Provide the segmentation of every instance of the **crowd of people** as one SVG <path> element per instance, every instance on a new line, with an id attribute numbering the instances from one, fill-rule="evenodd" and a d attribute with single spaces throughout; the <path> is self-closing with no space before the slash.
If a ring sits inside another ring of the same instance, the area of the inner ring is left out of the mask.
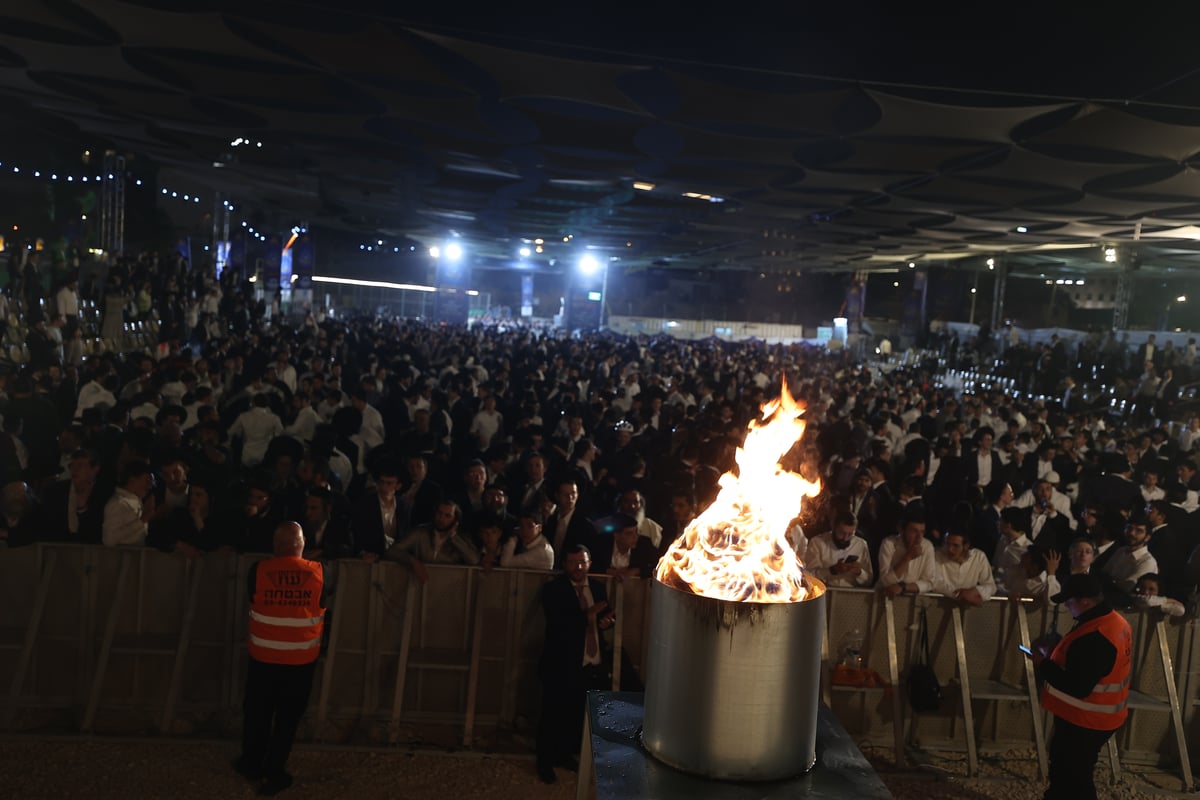
<path id="1" fill-rule="evenodd" d="M 790 456 L 795 469 L 823 482 L 822 494 L 800 505 L 789 535 L 809 570 L 833 586 L 877 586 L 886 593 L 938 592 L 976 605 L 995 594 L 1048 597 L 1073 572 L 1098 572 L 1121 604 L 1140 598 L 1177 611 L 1195 588 L 1198 420 L 1176 435 L 1155 419 L 1155 406 L 1122 419 L 1072 403 L 1073 373 L 1088 372 L 1088 363 L 1067 364 L 1059 342 L 1046 342 L 1058 379 L 1047 400 L 1023 401 L 995 390 L 960 397 L 940 385 L 929 365 L 883 371 L 850 361 L 850 355 L 805 347 L 587 335 L 579 339 L 515 327 L 449 327 L 367 317 L 294 325 L 232 310 L 254 308 L 253 286 L 189 271 L 185 261 L 140 257 L 115 269 L 109 293 L 129 279 L 157 287 L 157 303 L 193 302 L 199 297 L 232 320 L 217 337 L 205 326 L 162 322 L 157 352 L 105 353 L 72 364 L 51 354 L 1 376 L 3 431 L 0 441 L 4 518 L 0 536 L 11 546 L 42 540 L 152 546 L 193 556 L 218 549 L 269 553 L 273 529 L 285 518 L 304 524 L 310 555 L 403 561 L 420 576 L 426 562 L 556 568 L 573 545 L 589 546 L 594 571 L 647 576 L 661 553 L 713 497 L 751 421 L 784 381 L 807 406 L 808 431 Z M 68 295 L 77 283 L 70 273 L 51 304 L 29 305 L 27 322 L 64 317 L 72 331 L 83 328 Z M 1165 356 L 1150 350 L 1146 371 Z"/>
<path id="2" fill-rule="evenodd" d="M 873 587 L 887 595 L 936 593 L 974 607 L 997 595 L 1050 602 L 1080 574 L 1102 585 L 1106 603 L 1182 615 L 1193 606 L 1200 569 L 1196 514 L 1200 512 L 1200 419 L 1169 427 L 1163 394 L 1122 414 L 1084 406 L 1073 389 L 1096 365 L 1066 356 L 1060 341 L 1046 342 L 1033 374 L 1041 394 L 980 389 L 965 395 L 942 384 L 936 360 L 912 366 L 858 363 L 850 353 L 804 346 L 561 333 L 513 324 L 453 326 L 367 316 L 294 320 L 265 313 L 251 283 L 190 269 L 184 260 L 142 256 L 114 265 L 92 319 L 71 271 L 53 292 L 21 294 L 32 279 L 26 270 L 9 293 L 5 320 L 36 330 L 48 319 L 78 340 L 142 312 L 159 320 L 157 348 L 83 356 L 83 348 L 45 347 L 25 365 L 0 364 L 0 548 L 47 542 L 153 547 L 194 559 L 216 551 L 279 555 L 279 531 L 286 529 L 290 558 L 396 560 L 424 582 L 429 563 L 514 567 L 557 573 L 546 594 L 547 646 L 543 674 L 549 704 L 591 682 L 603 686 L 606 663 L 601 632 L 612 625 L 602 586 L 586 577 L 649 578 L 660 556 L 715 497 L 752 420 L 784 384 L 805 406 L 806 432 L 782 462 L 822 486 L 815 498 L 799 498 L 786 536 L 810 572 L 833 587 Z M 539 773 L 548 781 L 579 725 L 549 715 L 539 736 Z M 1129 356 L 1149 375 L 1166 360 L 1152 343 Z M 123 286 L 141 283 L 150 303 L 132 303 Z M 553 660 L 584 666 L 566 684 Z"/>

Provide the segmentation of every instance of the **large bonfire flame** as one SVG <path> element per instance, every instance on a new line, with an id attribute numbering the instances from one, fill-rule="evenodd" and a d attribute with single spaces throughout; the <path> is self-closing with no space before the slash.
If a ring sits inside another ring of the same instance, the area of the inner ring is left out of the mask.
<path id="1" fill-rule="evenodd" d="M 787 528 L 799 510 L 801 496 L 813 497 L 820 491 L 820 482 L 810 482 L 797 474 L 783 469 L 778 462 L 802 436 L 806 424 L 799 418 L 804 410 L 791 396 L 784 381 L 781 397 L 762 406 L 762 421 L 752 421 L 743 446 L 736 451 L 738 475 L 728 471 L 719 479 L 720 491 L 715 501 L 679 536 L 659 563 L 655 577 L 666 585 L 711 598 L 730 601 L 768 603 L 800 602 L 809 597 L 811 582 L 806 580 L 801 562 L 786 537 Z"/>

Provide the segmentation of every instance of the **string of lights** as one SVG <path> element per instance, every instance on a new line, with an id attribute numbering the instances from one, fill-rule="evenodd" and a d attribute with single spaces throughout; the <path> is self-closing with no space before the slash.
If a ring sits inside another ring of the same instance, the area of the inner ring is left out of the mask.
<path id="1" fill-rule="evenodd" d="M 0 175 L 7 173 L 16 175 L 67 183 L 103 183 L 106 174 L 91 175 L 70 174 L 38 169 L 33 169 L 10 163 L 0 162 Z M 202 196 L 164 186 L 159 188 L 159 195 L 193 204 L 201 204 Z M 245 219 L 240 219 L 240 224 L 248 233 L 259 241 L 266 242 L 269 236 L 256 229 Z M 132 178 L 133 186 L 140 187 L 145 185 L 143 180 L 127 174 L 127 179 Z M 297 235 L 309 232 L 307 227 L 294 226 L 291 231 Z M 231 213 L 235 211 L 235 205 L 226 199 L 222 206 Z M 115 177 L 113 173 L 107 173 L 107 177 L 110 181 Z"/>

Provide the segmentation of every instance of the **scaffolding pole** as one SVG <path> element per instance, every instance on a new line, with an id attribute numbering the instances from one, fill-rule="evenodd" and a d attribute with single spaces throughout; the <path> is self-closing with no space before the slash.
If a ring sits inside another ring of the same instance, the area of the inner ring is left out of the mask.
<path id="1" fill-rule="evenodd" d="M 100 248 L 110 253 L 122 254 L 124 241 L 126 196 L 125 197 L 126 165 L 125 157 L 109 149 L 104 157 L 100 206 Z"/>

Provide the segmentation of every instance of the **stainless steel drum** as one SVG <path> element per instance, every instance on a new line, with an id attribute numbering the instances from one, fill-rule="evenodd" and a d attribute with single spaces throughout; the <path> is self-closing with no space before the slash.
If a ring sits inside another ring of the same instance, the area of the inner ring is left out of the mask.
<path id="1" fill-rule="evenodd" d="M 775 780 L 802 774 L 814 765 L 825 608 L 824 585 L 812 578 L 813 595 L 802 603 L 740 603 L 703 597 L 653 581 L 643 740 L 650 753 L 666 764 L 690 773 L 726 780 Z"/>

